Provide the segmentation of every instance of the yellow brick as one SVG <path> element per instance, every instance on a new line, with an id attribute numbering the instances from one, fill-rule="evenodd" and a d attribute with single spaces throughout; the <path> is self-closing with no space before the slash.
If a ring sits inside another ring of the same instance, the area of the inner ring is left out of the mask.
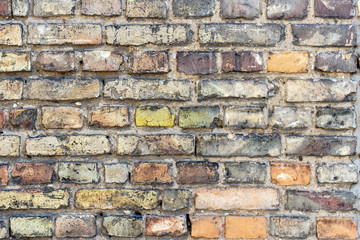
<path id="1" fill-rule="evenodd" d="M 135 119 L 136 123 L 136 126 L 161 127 L 173 127 L 174 125 L 175 114 L 173 109 L 169 107 L 155 106 L 147 106 L 145 107 L 140 107 L 136 109 Z"/>
<path id="2" fill-rule="evenodd" d="M 53 223 L 51 219 L 47 217 L 11 217 L 10 220 L 11 232 L 13 236 L 18 237 L 48 237 L 52 236 L 53 228 Z"/>
<path id="3" fill-rule="evenodd" d="M 8 45 L 19 46 L 23 45 L 22 34 L 22 26 L 19 24 L 1 24 L 0 27 L 0 45 Z"/>
<path id="4" fill-rule="evenodd" d="M 20 137 L 18 136 L 0 136 L 0 156 L 11 156 L 16 157 L 14 156 L 19 156 L 20 152 Z"/>
<path id="5" fill-rule="evenodd" d="M 306 52 L 294 52 L 288 51 L 290 52 L 283 52 L 269 53 L 268 64 L 268 71 L 271 72 L 292 73 L 306 73 L 307 71 L 308 57 L 308 53 Z"/>
<path id="6" fill-rule="evenodd" d="M 17 52 L 11 53 L 1 53 L 0 51 L 0 72 L 12 72 L 31 71 L 30 54 L 29 52 L 25 52 L 21 53 L 22 52 L 15 53 Z"/>

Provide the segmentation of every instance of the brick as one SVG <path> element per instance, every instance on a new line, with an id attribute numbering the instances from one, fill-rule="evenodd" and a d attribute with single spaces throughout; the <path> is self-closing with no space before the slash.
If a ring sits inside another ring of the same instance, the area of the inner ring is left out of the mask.
<path id="1" fill-rule="evenodd" d="M 60 136 L 46 136 L 34 137 L 26 139 L 26 154 L 30 156 L 64 156 L 68 155 L 72 156 L 87 155 L 98 155 L 108 153 L 110 153 L 111 149 L 111 145 L 109 140 L 106 136 L 102 135 L 64 135 Z"/>
<path id="2" fill-rule="evenodd" d="M 279 194 L 277 190 L 269 188 L 197 188 L 195 194 L 195 208 L 201 210 L 238 210 L 242 209 L 246 210 L 267 209 L 278 209 L 279 205 Z"/>
<path id="3" fill-rule="evenodd" d="M 14 210 L 44 209 L 59 209 L 64 208 L 69 206 L 69 202 L 70 196 L 68 191 L 60 189 L 55 190 L 49 189 L 44 190 L 38 189 L 28 189 L 24 190 L 4 190 L 0 191 L 0 197 L 2 200 L 0 204 L 0 209 L 5 210 L 13 209 Z"/>
<path id="4" fill-rule="evenodd" d="M 170 71 L 170 67 L 169 58 L 168 52 L 164 51 L 146 51 L 134 56 L 129 57 L 129 71 L 132 73 L 142 74 L 145 73 L 167 73 Z"/>
<path id="5" fill-rule="evenodd" d="M 167 18 L 168 14 L 168 8 L 169 2 L 166 0 L 126 0 L 126 16 L 129 18 Z"/>
<path id="6" fill-rule="evenodd" d="M 11 236 L 16 237 L 26 238 L 31 237 L 49 237 L 53 236 L 53 222 L 52 218 L 48 217 L 11 217 L 10 220 L 10 224 Z"/>
<path id="7" fill-rule="evenodd" d="M 0 129 L 5 127 L 6 123 L 5 114 L 3 110 L 0 110 Z"/>
<path id="8" fill-rule="evenodd" d="M 264 70 L 263 53 L 259 52 L 241 51 L 243 52 L 226 52 L 222 53 L 222 70 L 225 72 L 258 72 Z"/>
<path id="9" fill-rule="evenodd" d="M 52 183 L 54 175 L 54 165 L 47 163 L 15 163 L 15 164 L 11 173 L 11 177 L 13 182 L 17 184 L 24 185 L 47 184 Z"/>
<path id="10" fill-rule="evenodd" d="M 8 165 L 6 164 L 1 164 L 0 167 L 0 186 L 6 186 L 8 183 L 8 177 L 9 179 L 8 172 Z M 1 233 L 2 231 L 0 227 L 0 229 L 0 235 L 1 237 Z"/>
<path id="11" fill-rule="evenodd" d="M 173 3 L 173 12 L 175 17 L 181 17 L 185 18 L 194 17 L 205 17 L 212 16 L 214 13 L 215 4 L 215 0 L 174 0 Z"/>
<path id="12" fill-rule="evenodd" d="M 179 112 L 179 127 L 184 128 L 209 128 L 220 127 L 222 124 L 222 122 L 220 114 L 220 107 L 218 106 L 193 106 L 189 107 L 180 107 Z"/>
<path id="13" fill-rule="evenodd" d="M 108 216 L 104 217 L 103 225 L 109 236 L 120 237 L 131 238 L 129 237 L 135 238 L 140 236 L 143 232 L 143 221 L 141 216 Z"/>
<path id="14" fill-rule="evenodd" d="M 243 46 L 267 46 L 265 47 L 275 46 L 284 39 L 284 26 L 277 24 L 268 24 L 260 25 L 245 23 L 236 23 L 232 24 L 228 23 L 210 23 L 206 24 L 200 24 L 199 31 L 199 44 L 231 44 Z"/>
<path id="15" fill-rule="evenodd" d="M 34 100 L 41 100 L 64 101 L 74 101 L 78 100 L 95 98 L 99 97 L 100 93 L 100 84 L 99 80 L 81 80 L 59 79 L 48 79 L 42 80 L 27 80 L 24 87 L 24 98 Z"/>
<path id="16" fill-rule="evenodd" d="M 60 182 L 69 183 L 76 183 L 80 184 L 87 183 L 95 183 L 99 182 L 100 178 L 98 167 L 96 163 L 86 163 L 66 162 L 62 162 L 58 164 L 58 174 L 59 180 Z"/>
<path id="17" fill-rule="evenodd" d="M 0 138 L 0 147 L 1 145 L 0 152 L 0 156 L 3 157 L 16 157 L 20 155 L 20 137 L 18 136 L 5 135 L 1 135 Z"/>
<path id="18" fill-rule="evenodd" d="M 279 216 L 275 216 L 270 218 L 270 235 L 282 238 L 299 238 L 303 239 L 308 237 L 314 233 L 314 229 L 313 222 L 309 217 L 301 217 Z"/>
<path id="19" fill-rule="evenodd" d="M 229 163 L 225 163 L 225 170 L 226 182 L 231 183 L 257 184 L 264 184 L 267 177 L 267 167 L 266 163 L 254 162 L 245 162 L 231 163 L 227 162 Z"/>
<path id="20" fill-rule="evenodd" d="M 56 228 L 55 229 L 55 234 L 56 236 L 61 238 L 72 237 L 94 237 L 96 234 L 96 225 L 95 218 L 92 216 L 88 216 L 84 215 L 86 216 L 65 216 L 57 217 L 55 223 Z"/>
<path id="21" fill-rule="evenodd" d="M 293 24 L 292 27 L 293 40 L 293 44 L 298 45 L 320 47 L 349 47 L 356 46 L 357 44 L 356 30 L 355 26 L 349 25 L 323 25 L 301 24 Z"/>
<path id="22" fill-rule="evenodd" d="M 0 80 L 0 100 L 18 100 L 22 98 L 23 86 L 24 85 L 22 80 Z"/>
<path id="23" fill-rule="evenodd" d="M 110 71 L 119 71 L 120 67 L 123 62 L 123 57 L 119 52 L 113 51 L 85 51 L 82 55 L 83 67 L 83 71 L 89 71 L 100 72 L 105 71 L 103 72 Z"/>
<path id="24" fill-rule="evenodd" d="M 21 17 L 25 17 L 28 16 L 30 7 L 29 1 L 27 0 L 12 0 L 12 12 L 13 16 Z"/>
<path id="25" fill-rule="evenodd" d="M 318 156 L 324 156 L 328 155 L 335 156 L 349 156 L 355 154 L 356 143 L 356 139 L 352 137 L 324 136 L 286 136 L 287 148 L 287 154 L 290 155 Z"/>
<path id="26" fill-rule="evenodd" d="M 225 238 L 230 239 L 240 238 L 243 239 L 265 239 L 267 235 L 266 218 L 264 217 L 244 217 L 228 216 L 226 217 L 225 218 Z"/>
<path id="27" fill-rule="evenodd" d="M 109 44 L 131 46 L 138 46 L 146 44 L 165 45 L 175 45 L 184 44 L 189 41 L 189 26 L 184 24 L 131 24 L 126 25 L 111 25 L 105 27 L 106 43 Z"/>
<path id="28" fill-rule="evenodd" d="M 218 99 L 229 98 L 254 99 L 259 99 L 268 98 L 274 94 L 275 86 L 271 82 L 259 80 L 200 80 L 198 89 L 199 95 L 199 100 L 205 100 L 214 98 Z"/>
<path id="29" fill-rule="evenodd" d="M 327 191 L 319 192 L 312 192 L 304 191 L 288 190 L 286 194 L 287 196 L 287 202 L 285 208 L 288 210 L 313 211 L 323 210 L 332 211 L 349 211 L 354 210 L 356 200 L 356 196 L 351 192 L 339 191 L 325 192 Z"/>
<path id="30" fill-rule="evenodd" d="M 104 166 L 105 170 L 105 182 L 108 183 L 125 183 L 128 179 L 129 172 L 127 164 L 123 164 L 119 163 L 117 164 L 105 164 Z"/>
<path id="31" fill-rule="evenodd" d="M 274 107 L 269 114 L 269 123 L 271 127 L 282 129 L 299 129 L 308 128 L 312 123 L 312 112 L 311 108 L 304 108 L 284 106 L 274 106 Z"/>
<path id="32" fill-rule="evenodd" d="M 133 184 L 164 184 L 171 183 L 172 181 L 171 173 L 169 168 L 171 167 L 167 164 L 159 163 L 137 163 L 132 170 L 131 176 Z"/>
<path id="33" fill-rule="evenodd" d="M 171 80 L 149 79 L 143 79 L 123 78 L 125 79 L 111 80 L 105 80 L 104 93 L 104 97 L 111 99 L 123 100 L 127 99 L 138 100 L 150 100 L 161 99 L 168 100 L 183 101 L 190 100 L 192 93 L 192 83 L 188 80 Z"/>
<path id="34" fill-rule="evenodd" d="M 355 119 L 356 119 L 354 109 L 350 108 L 333 108 L 327 107 L 329 108 L 318 108 L 316 114 L 316 127 L 326 129 L 332 129 L 336 130 L 345 129 L 354 129 L 356 128 L 356 124 Z"/>
<path id="35" fill-rule="evenodd" d="M 292 73 L 306 73 L 307 71 L 308 59 L 309 59 L 308 54 L 307 52 L 300 52 L 288 51 L 286 52 L 270 52 L 269 54 L 267 68 L 268 72 Z"/>
<path id="36" fill-rule="evenodd" d="M 121 0 L 104 0 L 100 1 L 96 0 L 82 0 L 81 5 L 81 13 L 85 15 L 91 15 L 112 16 L 120 16 L 122 11 L 122 9 Z"/>
<path id="37" fill-rule="evenodd" d="M 81 209 L 142 209 L 148 210 L 149 209 L 155 209 L 158 205 L 158 201 L 159 195 L 158 191 L 150 190 L 143 190 L 121 189 L 81 189 L 76 192 L 75 197 L 75 204 L 76 208 Z"/>
<path id="38" fill-rule="evenodd" d="M 36 127 L 37 114 L 37 110 L 35 109 L 11 109 L 9 112 L 9 124 L 12 129 L 29 129 L 27 130 L 35 129 Z"/>
<path id="39" fill-rule="evenodd" d="M 202 161 L 190 162 L 186 161 L 176 162 L 177 170 L 177 182 L 181 184 L 202 184 L 215 183 L 219 181 L 219 164 L 215 162 Z"/>
<path id="40" fill-rule="evenodd" d="M 187 233 L 187 227 L 186 220 L 184 216 L 148 216 L 146 219 L 145 223 L 146 233 L 147 236 L 154 236 L 161 237 L 165 236 L 174 237 L 179 237 Z"/>
<path id="41" fill-rule="evenodd" d="M 43 71 L 56 72 L 67 72 L 74 71 L 75 69 L 75 53 L 73 52 L 41 52 L 37 57 L 36 62 L 37 68 L 43 70 Z"/>
<path id="42" fill-rule="evenodd" d="M 347 53 L 341 54 L 343 53 L 329 52 L 321 52 L 316 55 L 315 62 L 315 69 L 316 69 L 323 72 L 336 72 L 349 73 L 353 73 L 357 72 L 358 67 L 357 66 L 357 55 L 354 53 Z"/>
<path id="43" fill-rule="evenodd" d="M 346 163 L 342 163 L 328 164 L 324 163 L 320 165 L 319 164 L 316 171 L 317 177 L 319 183 L 357 183 L 358 181 L 358 170 L 356 165 L 354 164 Z"/>
<path id="44" fill-rule="evenodd" d="M 281 139 L 279 135 L 261 135 L 251 134 L 247 135 L 239 134 L 203 134 L 199 137 L 198 154 L 202 156 L 224 157 L 241 156 L 255 157 L 264 156 L 279 156 L 281 153 Z"/>
<path id="45" fill-rule="evenodd" d="M 317 230 L 317 237 L 320 239 L 356 239 L 358 238 L 357 227 L 358 226 L 357 221 L 351 218 L 317 218 L 317 224 L 316 222 Z"/>
<path id="46" fill-rule="evenodd" d="M 52 16 L 73 15 L 74 15 L 75 10 L 76 6 L 76 1 L 74 0 L 34 0 L 34 6 L 33 10 L 34 12 L 34 16 L 43 16 L 41 17 L 47 16 L 51 17 Z"/>
<path id="47" fill-rule="evenodd" d="M 265 114 L 265 110 L 267 109 L 262 106 L 230 106 L 225 108 L 224 121 L 224 126 L 228 127 L 243 128 L 265 128 L 267 124 L 267 118 Z"/>
<path id="48" fill-rule="evenodd" d="M 175 112 L 173 108 L 165 106 L 145 106 L 143 107 L 137 107 L 135 113 L 135 120 L 136 126 L 161 127 L 173 127 L 174 125 L 175 116 Z"/>
<path id="49" fill-rule="evenodd" d="M 182 73 L 189 74 L 195 74 L 202 75 L 216 73 L 217 69 L 216 56 L 214 52 L 177 52 L 177 71 Z"/>
<path id="50" fill-rule="evenodd" d="M 354 16 L 355 16 L 355 10 L 354 5 L 352 0 L 340 0 L 342 1 L 334 0 L 315 0 L 314 6 L 315 14 L 316 17 L 323 17 L 327 18 L 331 17 L 336 18 L 350 18 Z"/>
<path id="51" fill-rule="evenodd" d="M 287 94 L 286 102 L 338 102 L 355 101 L 355 91 L 356 87 L 354 82 L 347 80 L 315 79 L 309 79 L 307 80 L 287 80 L 286 84 Z"/>
<path id="52" fill-rule="evenodd" d="M 254 19 L 259 17 L 261 13 L 261 1 L 259 0 L 221 0 L 220 5 L 220 13 L 222 17 L 227 18 L 237 18 Z"/>
<path id="53" fill-rule="evenodd" d="M 175 189 L 165 189 L 164 192 L 162 203 L 162 210 L 167 211 L 176 211 L 189 208 L 189 202 L 190 194 L 189 190 Z"/>
<path id="54" fill-rule="evenodd" d="M 11 14 L 11 1 L 9 0 L 0 0 L 0 16 L 10 16 Z"/>
<path id="55" fill-rule="evenodd" d="M 23 44 L 23 38 L 22 40 L 23 32 L 23 28 L 21 24 L 0 24 L 0 45 L 15 46 L 22 46 Z M 1 11 L 1 6 L 0 8 Z M 0 4 L 1 5 L 1 1 Z"/>
<path id="56" fill-rule="evenodd" d="M 44 128 L 49 129 L 77 129 L 82 128 L 83 124 L 83 118 L 81 110 L 82 109 L 70 107 L 43 107 L 42 110 L 41 122 Z"/>
<path id="57" fill-rule="evenodd" d="M 221 217 L 211 216 L 192 216 L 190 217 L 191 225 L 191 237 L 196 238 L 213 238 L 220 239 L 222 232 L 223 226 Z"/>
<path id="58" fill-rule="evenodd" d="M 31 61 L 30 63 L 31 56 L 29 52 L 0 52 L 0 72 L 26 72 L 31 71 Z"/>
<path id="59" fill-rule="evenodd" d="M 28 24 L 28 43 L 36 45 L 61 45 L 65 44 L 80 45 L 97 45 L 101 44 L 102 38 L 102 34 L 101 25 L 97 24 L 54 24 L 42 24 L 39 23 L 35 24 Z"/>
<path id="60" fill-rule="evenodd" d="M 145 156 L 143 155 L 190 155 L 194 154 L 195 146 L 195 139 L 193 135 L 187 134 L 168 134 L 134 135 L 129 134 L 125 135 L 118 135 L 117 150 L 117 155 Z"/>
<path id="61" fill-rule="evenodd" d="M 309 185 L 311 176 L 310 168 L 310 164 L 296 164 L 277 162 L 271 162 L 270 166 L 271 172 L 271 179 L 272 183 L 278 185 L 282 186 L 301 185 Z"/>
<path id="62" fill-rule="evenodd" d="M 90 109 L 88 118 L 89 120 L 89 125 L 91 126 L 102 127 L 124 127 L 129 125 L 130 124 L 129 119 L 129 111 L 127 107 L 115 106 L 111 107 L 104 107 L 96 109 L 91 110 Z"/>
<path id="63" fill-rule="evenodd" d="M 270 19 L 303 19 L 307 16 L 308 0 L 268 0 L 267 3 L 267 18 Z"/>
<path id="64" fill-rule="evenodd" d="M 0 239 L 7 239 L 9 236 L 8 232 L 8 228 L 7 224 L 4 219 L 0 219 Z"/>

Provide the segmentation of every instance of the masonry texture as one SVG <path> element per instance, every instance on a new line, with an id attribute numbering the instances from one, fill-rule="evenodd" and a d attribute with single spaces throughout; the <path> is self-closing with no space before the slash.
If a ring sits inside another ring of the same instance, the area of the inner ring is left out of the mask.
<path id="1" fill-rule="evenodd" d="M 0 239 L 205 239 L 360 239 L 359 208 L 359 143 L 360 130 L 356 116 L 360 113 L 358 47 L 360 16 L 360 1 L 350 0 L 0 0 Z"/>

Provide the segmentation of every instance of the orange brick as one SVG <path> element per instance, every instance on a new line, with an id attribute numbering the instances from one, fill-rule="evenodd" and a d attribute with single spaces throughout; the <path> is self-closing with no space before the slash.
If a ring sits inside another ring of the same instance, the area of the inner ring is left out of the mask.
<path id="1" fill-rule="evenodd" d="M 271 170 L 271 179 L 272 183 L 279 185 L 285 186 L 294 185 L 308 185 L 310 182 L 310 165 L 308 164 L 290 164 L 284 163 L 272 162 L 270 166 Z"/>
<path id="2" fill-rule="evenodd" d="M 146 218 L 145 226 L 146 228 L 146 235 L 149 236 L 155 236 L 159 237 L 164 236 L 179 237 L 183 235 L 187 232 L 186 224 L 186 220 L 185 217 L 181 216 L 150 216 Z"/>
<path id="3" fill-rule="evenodd" d="M 266 223 L 266 218 L 264 217 L 240 217 L 230 216 L 225 218 L 225 238 L 230 239 L 234 239 L 238 238 L 243 239 L 262 239 L 266 238 L 267 234 Z"/>
<path id="4" fill-rule="evenodd" d="M 213 216 L 192 216 L 191 218 L 190 216 L 191 224 L 191 237 L 196 238 L 220 238 L 220 237 L 222 233 L 223 226 L 221 217 Z"/>
<path id="5" fill-rule="evenodd" d="M 308 53 L 306 52 L 294 52 L 288 51 L 290 52 L 283 52 L 269 53 L 268 64 L 268 71 L 271 72 L 292 73 L 306 73 L 307 71 L 308 57 Z"/>
<path id="6" fill-rule="evenodd" d="M 8 165 L 0 165 L 0 186 L 4 186 L 7 185 L 8 181 Z"/>
<path id="7" fill-rule="evenodd" d="M 357 222 L 355 221 L 351 218 L 318 218 L 317 221 L 317 235 L 319 239 L 358 239 L 357 236 L 358 236 L 357 231 Z"/>
<path id="8" fill-rule="evenodd" d="M 132 172 L 132 180 L 137 183 L 147 184 L 150 183 L 169 183 L 173 180 L 172 179 L 168 172 L 169 166 L 168 164 L 152 163 L 141 163 L 137 165 L 136 165 Z"/>

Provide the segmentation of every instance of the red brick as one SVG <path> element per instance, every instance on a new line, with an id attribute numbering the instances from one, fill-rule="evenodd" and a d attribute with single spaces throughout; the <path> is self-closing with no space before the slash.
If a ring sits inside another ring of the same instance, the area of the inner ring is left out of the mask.
<path id="1" fill-rule="evenodd" d="M 0 186 L 4 186 L 7 185 L 8 181 L 8 165 L 0 165 Z"/>
<path id="2" fill-rule="evenodd" d="M 185 162 L 179 162 L 175 165 L 177 165 L 178 173 L 178 182 L 181 184 L 190 184 L 211 183 L 216 182 L 219 180 L 219 176 L 218 172 L 219 164 L 214 162 L 187 162 L 183 161 Z"/>
<path id="3" fill-rule="evenodd" d="M 223 61 L 222 68 L 224 72 L 255 72 L 262 71 L 264 68 L 263 55 L 261 52 L 253 52 L 245 51 L 243 52 L 226 52 L 222 53 L 222 57 Z"/>
<path id="4" fill-rule="evenodd" d="M 350 18 L 354 16 L 355 12 L 353 1 L 354 0 L 315 0 L 315 16 L 318 17 L 324 17 L 345 18 Z"/>
<path id="5" fill-rule="evenodd" d="M 133 73 L 166 73 L 170 71 L 169 64 L 169 57 L 167 52 L 145 52 L 137 56 L 131 56 L 129 62 L 130 60 L 129 70 Z"/>
<path id="6" fill-rule="evenodd" d="M 216 56 L 214 52 L 178 52 L 177 55 L 177 70 L 182 73 L 189 74 L 197 74 L 201 75 L 206 74 L 216 73 L 217 71 Z"/>
<path id="7" fill-rule="evenodd" d="M 0 16 L 10 16 L 11 12 L 10 14 L 11 0 L 0 0 Z"/>
<path id="8" fill-rule="evenodd" d="M 157 216 L 149 216 L 151 217 L 147 217 L 145 225 L 146 229 L 146 235 L 149 236 L 155 236 L 160 237 L 164 236 L 175 237 L 179 237 L 183 235 L 187 232 L 186 220 L 185 217 L 181 216 L 173 216 L 169 217 Z"/>
<path id="9" fill-rule="evenodd" d="M 4 128 L 6 121 L 5 117 L 5 113 L 1 110 L 0 111 L 0 128 Z"/>
<path id="10" fill-rule="evenodd" d="M 37 110 L 35 109 L 13 109 L 9 111 L 9 122 L 11 127 L 14 128 L 27 129 L 32 130 L 30 129 L 35 129 L 35 127 L 37 116 Z"/>
<path id="11" fill-rule="evenodd" d="M 16 163 L 12 171 L 11 176 L 13 181 L 18 184 L 25 185 L 38 184 L 42 184 L 51 183 L 53 178 L 54 166 L 48 163 Z"/>
<path id="12" fill-rule="evenodd" d="M 215 238 L 219 239 L 221 236 L 223 229 L 222 217 L 212 216 L 192 216 L 191 218 L 190 216 L 191 226 L 191 237 L 196 238 Z"/>
<path id="13" fill-rule="evenodd" d="M 338 239 L 336 240 L 345 239 L 358 239 L 357 228 L 357 221 L 351 218 L 318 218 L 317 221 L 317 237 L 320 239 Z"/>
<path id="14" fill-rule="evenodd" d="M 172 179 L 168 171 L 169 171 L 169 165 L 167 164 L 153 163 L 141 163 L 136 165 L 133 169 L 132 174 L 132 179 L 135 183 L 148 184 L 164 183 L 168 183 L 172 182 Z"/>

